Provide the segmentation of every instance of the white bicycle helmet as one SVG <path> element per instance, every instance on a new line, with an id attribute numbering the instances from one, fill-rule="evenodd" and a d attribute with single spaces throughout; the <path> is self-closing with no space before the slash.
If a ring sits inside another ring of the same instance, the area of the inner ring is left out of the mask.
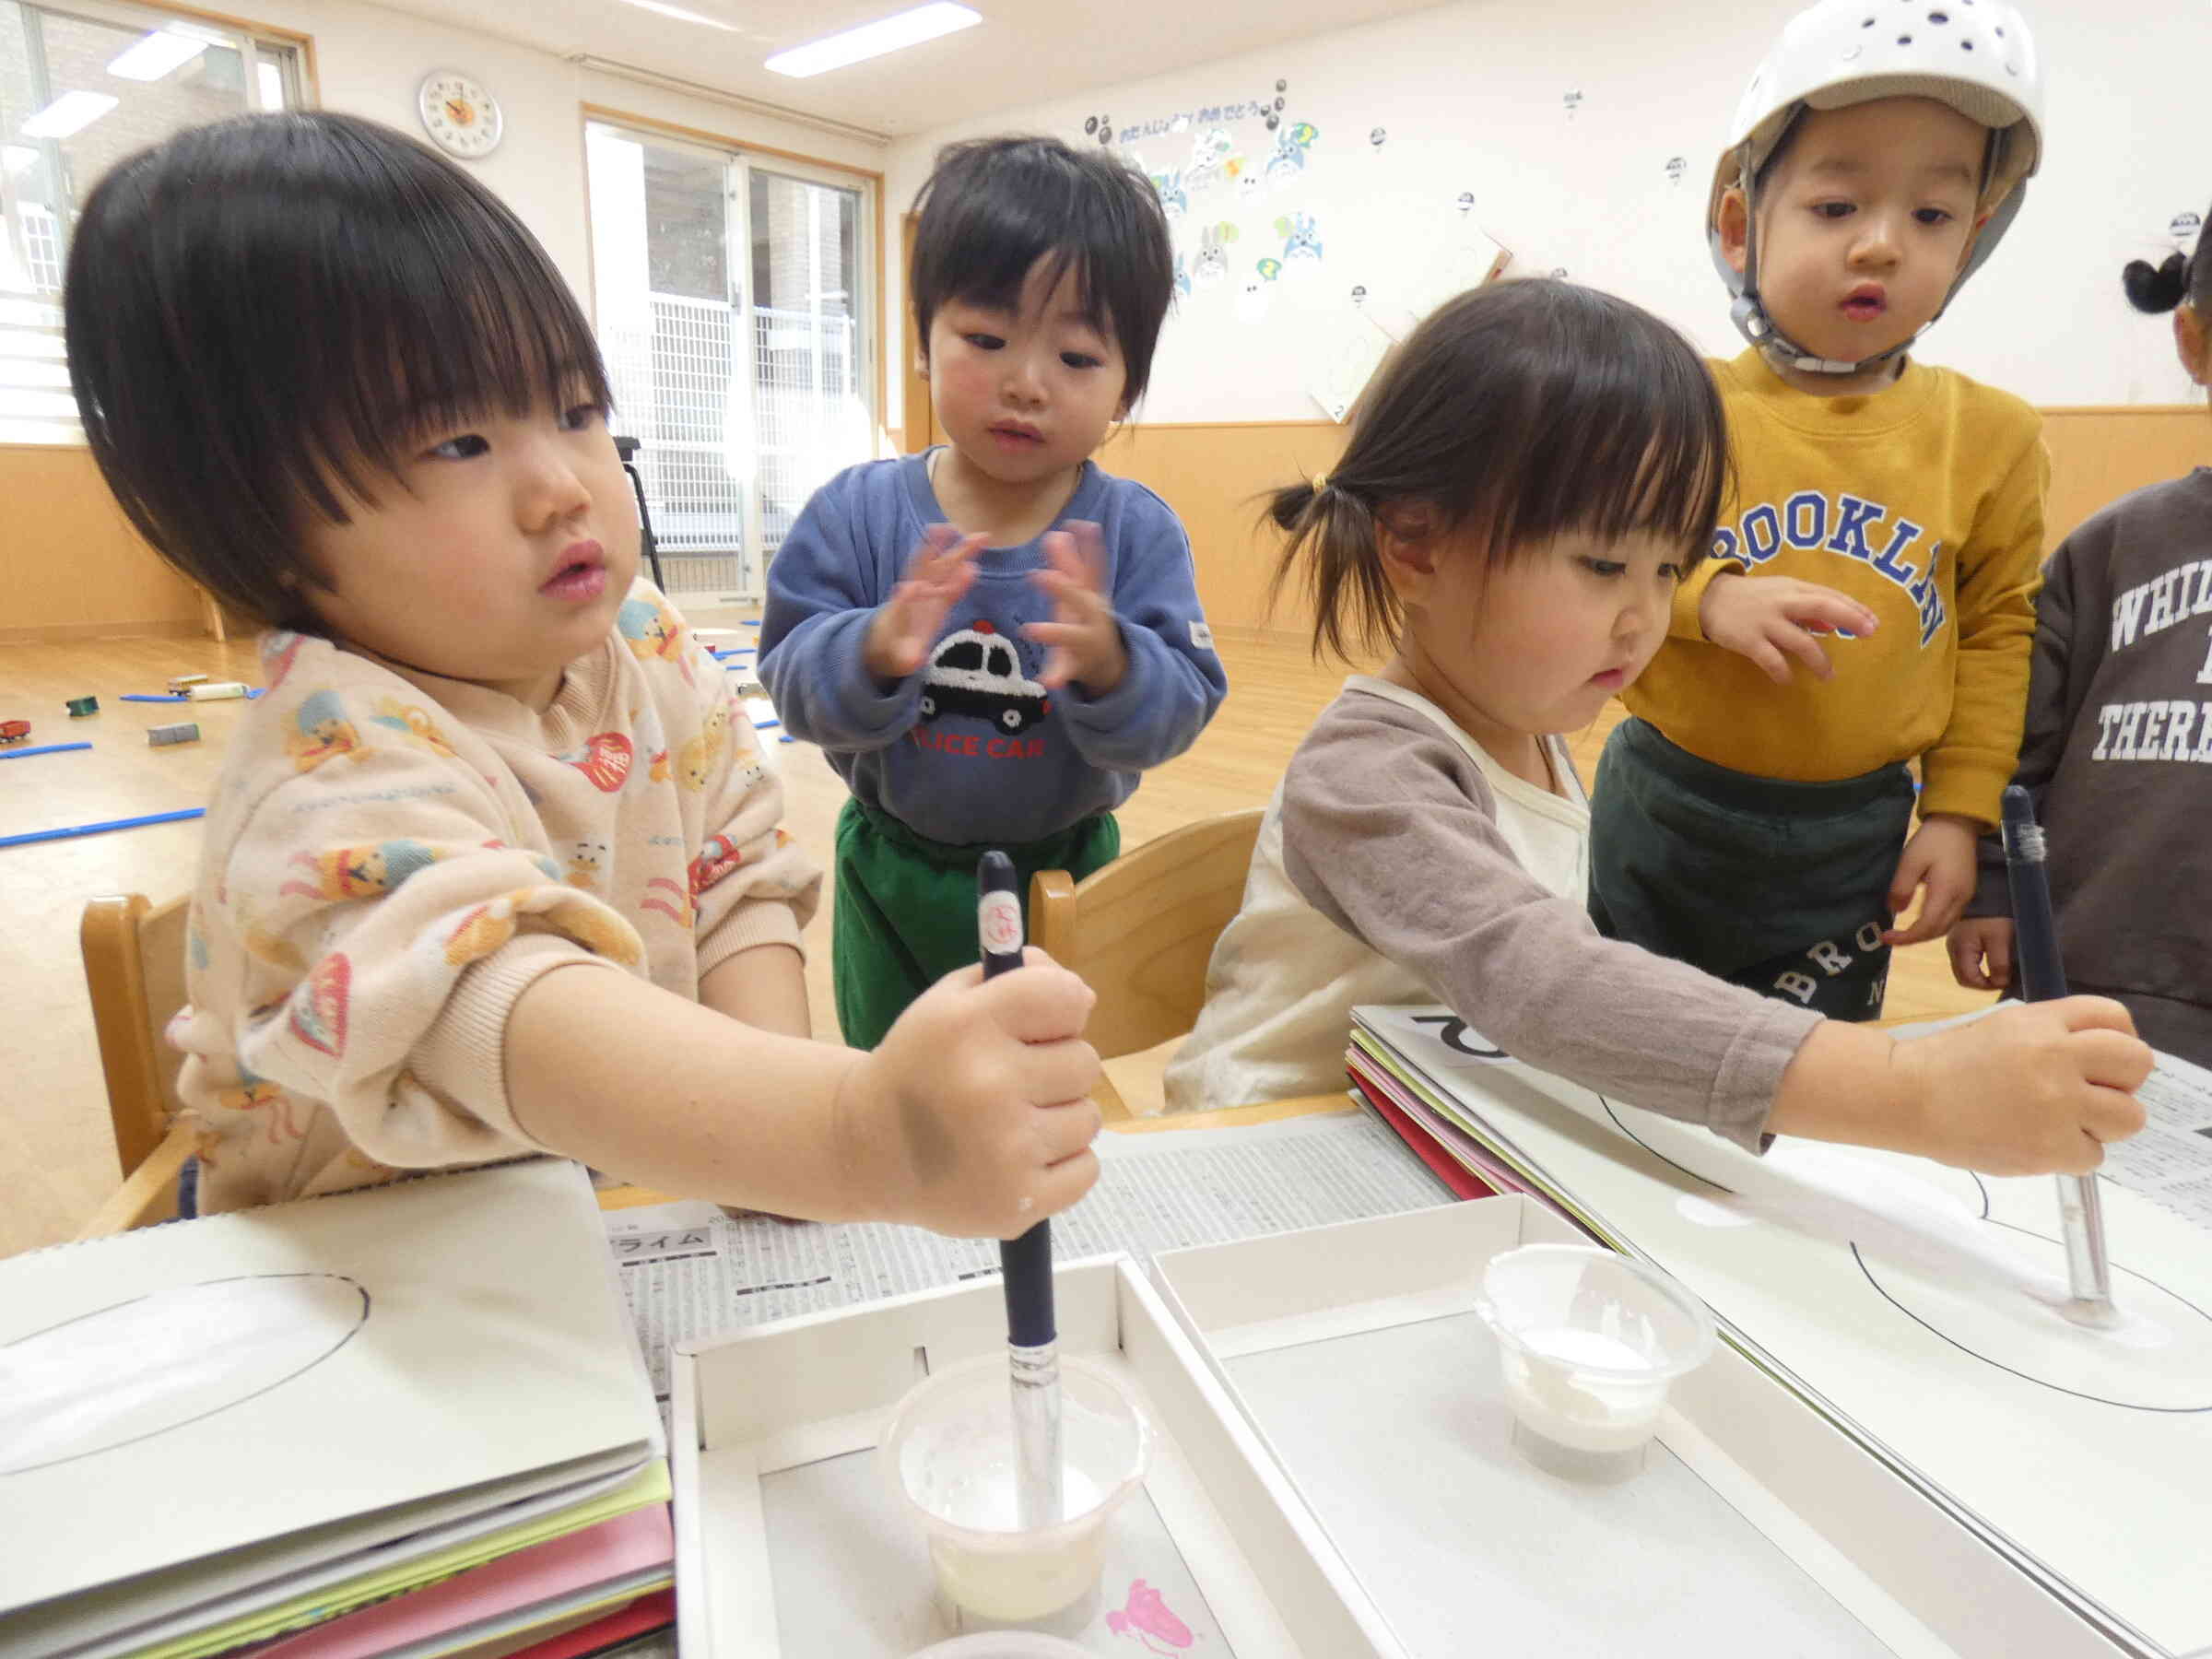
<path id="1" fill-rule="evenodd" d="M 1883 98 L 1914 96 L 1936 100 L 1991 130 L 1978 206 L 1990 216 L 1936 315 L 1997 246 L 2025 196 L 2026 182 L 2041 161 L 2042 81 L 2032 36 L 2021 13 L 2006 0 L 1820 0 L 1793 18 L 1754 75 L 1739 104 L 1713 176 L 1707 214 L 1708 241 L 1713 261 L 1733 298 L 1731 316 L 1746 339 L 1802 370 L 1842 374 L 1859 372 L 1909 347 L 1910 340 L 1856 363 L 1817 358 L 1783 335 L 1764 310 L 1758 292 L 1756 239 L 1747 228 L 1746 269 L 1738 274 L 1723 255 L 1718 214 L 1725 190 L 1741 182 L 1748 207 L 1757 177 L 1805 109 L 1833 110 Z"/>

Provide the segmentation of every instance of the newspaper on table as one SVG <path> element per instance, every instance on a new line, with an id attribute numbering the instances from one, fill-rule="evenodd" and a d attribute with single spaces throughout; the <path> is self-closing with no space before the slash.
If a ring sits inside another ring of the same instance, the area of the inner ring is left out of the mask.
<path id="1" fill-rule="evenodd" d="M 1099 1136 L 1101 1178 L 1083 1201 L 1053 1219 L 1054 1253 L 1071 1258 L 1124 1251 L 1142 1258 L 1157 1252 L 1406 1211 L 1449 1201 L 1452 1195 L 1389 1128 L 1364 1111 L 1233 1128 Z M 712 1203 L 683 1202 L 610 1212 L 606 1218 L 609 1244 L 659 1400 L 667 1399 L 669 1346 L 794 1315 L 997 1275 L 1000 1256 L 995 1240 L 951 1240 L 916 1228 L 882 1223 L 793 1224 L 757 1215 L 731 1218 Z"/>
<path id="2" fill-rule="evenodd" d="M 2107 1147 L 2102 1176 L 2156 1203 L 2199 1228 L 2212 1230 L 2212 1071 L 2161 1053 L 2150 1078 L 2136 1093 L 2148 1120 L 2144 1130 L 2132 1138 Z"/>

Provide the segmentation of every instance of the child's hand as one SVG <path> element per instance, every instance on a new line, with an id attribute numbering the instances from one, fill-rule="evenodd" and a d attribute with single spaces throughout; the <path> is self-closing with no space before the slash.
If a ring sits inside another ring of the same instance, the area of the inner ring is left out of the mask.
<path id="1" fill-rule="evenodd" d="M 1893 916 L 1901 916 L 1912 904 L 1914 893 L 1925 888 L 1919 913 L 1910 928 L 1892 926 L 1882 935 L 1883 942 L 1896 947 L 1914 944 L 1944 935 L 1958 919 L 1977 886 L 1976 850 L 1980 829 L 1973 820 L 1947 813 L 1927 816 L 1906 844 L 1887 899 Z"/>
<path id="2" fill-rule="evenodd" d="M 1093 696 L 1104 696 L 1117 685 L 1128 666 L 1126 651 L 1109 595 L 1104 591 L 1107 560 L 1099 524 L 1071 520 L 1071 531 L 1046 534 L 1042 545 L 1052 568 L 1033 573 L 1032 580 L 1054 600 L 1054 621 L 1024 626 L 1023 637 L 1049 647 L 1039 682 L 1053 690 L 1077 680 Z"/>
<path id="3" fill-rule="evenodd" d="M 1100 1127 L 1100 1110 L 1087 1097 L 1100 1074 L 1096 1052 L 1080 1036 L 1096 996 L 1081 981 L 1031 947 L 1021 970 L 983 982 L 979 965 L 945 977 L 907 1008 L 880 1044 L 852 1074 L 837 1102 L 847 1165 L 870 1191 L 872 1213 L 953 1236 L 1012 1238 L 1079 1199 L 1098 1177 L 1098 1160 L 1088 1148 Z"/>
<path id="4" fill-rule="evenodd" d="M 1816 635 L 1843 629 L 1862 638 L 1874 632 L 1879 620 L 1868 608 L 1837 590 L 1791 578 L 1746 576 L 1724 573 L 1711 582 L 1700 603 L 1700 624 L 1707 640 L 1747 657 L 1779 685 L 1791 683 L 1791 656 L 1799 660 L 1817 679 L 1828 680 L 1835 672 Z"/>
<path id="5" fill-rule="evenodd" d="M 2132 1095 L 2151 1071 L 2151 1050 L 2133 1035 L 2133 1020 L 2119 1004 L 2099 996 L 2076 996 L 2009 1007 L 1968 1024 L 1895 1044 L 1893 1065 L 1907 1077 L 1916 1105 L 1917 1126 L 1898 1147 L 1950 1164 L 1997 1175 L 2088 1172 L 2103 1159 L 2103 1144 L 2130 1136 L 2143 1127 L 2145 1113 Z"/>
<path id="6" fill-rule="evenodd" d="M 1979 990 L 2003 990 L 2011 984 L 2014 923 L 2009 917 L 1966 918 L 1952 925 L 1947 941 L 1955 980 L 1963 987 Z"/>
<path id="7" fill-rule="evenodd" d="M 865 665 L 880 680 L 900 680 L 920 668 L 941 633 L 950 608 L 968 590 L 974 579 L 973 557 L 987 542 L 983 535 L 962 536 L 952 525 L 930 525 L 895 588 L 877 609 L 867 633 L 864 652 Z"/>

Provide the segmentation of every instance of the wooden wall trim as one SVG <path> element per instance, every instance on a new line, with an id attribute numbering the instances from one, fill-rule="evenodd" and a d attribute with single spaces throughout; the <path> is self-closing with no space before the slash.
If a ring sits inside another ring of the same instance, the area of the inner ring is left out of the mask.
<path id="1" fill-rule="evenodd" d="M 197 591 L 161 563 L 135 535 L 108 496 L 83 446 L 0 444 L 0 500 L 11 505 L 0 533 L 0 642 L 122 634 L 184 635 L 201 626 Z M 1265 602 L 1280 543 L 1259 517 L 1264 492 L 1334 465 L 1348 429 L 1314 419 L 1274 422 L 1169 423 L 1124 427 L 1100 448 L 1100 465 L 1155 489 L 1182 517 L 1196 557 L 1200 594 L 1213 627 L 1228 635 L 1304 637 L 1308 618 L 1294 597 L 1271 612 Z M 2043 411 L 2053 469 L 2045 523 L 2050 547 L 2095 511 L 2127 492 L 2212 463 L 2212 416 L 2196 405 L 2053 408 Z"/>

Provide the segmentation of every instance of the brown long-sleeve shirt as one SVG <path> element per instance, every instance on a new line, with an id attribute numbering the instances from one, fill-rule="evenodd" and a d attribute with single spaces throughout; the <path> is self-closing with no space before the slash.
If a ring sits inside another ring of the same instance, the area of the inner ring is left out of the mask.
<path id="1" fill-rule="evenodd" d="M 1696 1123 L 1756 1150 L 1782 1075 L 1819 1017 L 1596 934 L 1584 909 L 1589 818 L 1561 746 L 1549 746 L 1564 796 L 1512 777 L 1425 698 L 1381 681 L 1355 676 L 1300 745 L 1264 828 L 1243 907 L 1216 946 L 1201 1021 L 1167 1074 L 1169 1107 L 1184 1111 L 1338 1088 L 1352 1006 L 1372 1002 L 1441 1001 L 1514 1058 L 1627 1101 Z"/>

